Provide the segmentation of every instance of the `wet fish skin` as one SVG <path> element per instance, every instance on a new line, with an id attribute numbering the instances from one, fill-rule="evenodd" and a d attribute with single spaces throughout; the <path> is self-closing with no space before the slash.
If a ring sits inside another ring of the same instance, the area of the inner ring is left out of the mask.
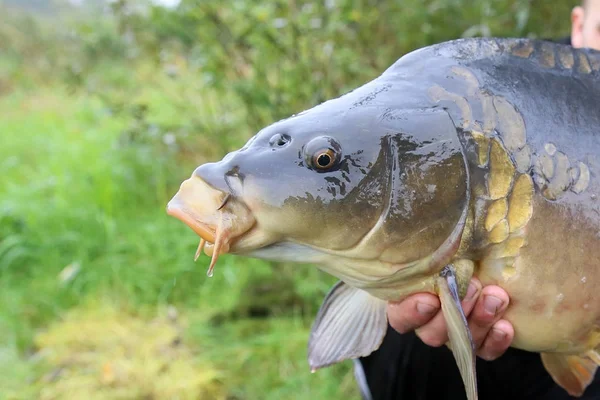
<path id="1" fill-rule="evenodd" d="M 600 153 L 600 53 L 539 41 L 519 39 L 459 39 L 428 47 L 405 55 L 379 77 L 349 93 L 264 128 L 242 148 L 218 162 L 200 166 L 190 179 L 231 196 L 221 212 L 249 214 L 253 222 L 231 238 L 230 253 L 253 257 L 311 263 L 342 280 L 326 298 L 314 326 L 309 345 L 309 360 L 313 369 L 369 353 L 377 348 L 384 335 L 385 302 L 423 291 L 440 294 L 453 338 L 462 338 L 452 346 L 458 361 L 471 358 L 462 311 L 451 293 L 462 293 L 472 274 L 485 284 L 498 284 L 508 292 L 512 301 L 505 315 L 515 328 L 514 347 L 539 352 L 551 376 L 571 394 L 581 395 L 595 370 L 600 342 L 600 304 L 596 298 L 600 284 L 600 242 L 599 227 Z M 474 380 L 474 371 L 464 362 L 458 362 L 466 384 Z M 211 215 L 197 215 L 186 220 L 211 220 Z M 187 197 L 182 202 L 189 204 L 208 200 Z M 467 389 L 469 400 L 477 397 L 476 388 Z M 452 265 L 453 275 L 439 276 Z"/>

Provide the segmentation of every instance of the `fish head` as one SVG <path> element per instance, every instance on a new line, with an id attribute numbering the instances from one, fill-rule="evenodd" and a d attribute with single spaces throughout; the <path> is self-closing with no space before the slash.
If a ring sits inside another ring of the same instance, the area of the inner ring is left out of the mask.
<path id="1" fill-rule="evenodd" d="M 467 173 L 455 127 L 447 113 L 441 109 L 415 110 L 395 110 L 378 106 L 347 108 L 325 104 L 266 127 L 250 139 L 242 148 L 227 155 L 220 161 L 199 166 L 168 205 L 168 213 L 184 221 L 207 242 L 207 254 L 231 253 L 264 259 L 301 262 L 314 262 L 340 278 L 353 279 L 357 286 L 367 281 L 380 279 L 430 256 L 451 236 L 464 213 L 467 188 Z"/>

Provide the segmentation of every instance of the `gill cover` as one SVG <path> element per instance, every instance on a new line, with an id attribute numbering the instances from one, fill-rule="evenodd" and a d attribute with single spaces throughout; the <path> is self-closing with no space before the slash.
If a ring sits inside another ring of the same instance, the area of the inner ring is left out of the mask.
<path id="1" fill-rule="evenodd" d="M 445 110 L 440 108 L 412 110 L 388 110 L 379 116 L 376 126 L 371 129 L 380 133 L 380 154 L 376 164 L 370 168 L 378 173 L 368 175 L 360 185 L 364 188 L 378 180 L 377 190 L 381 192 L 378 218 L 357 244 L 348 250 L 334 254 L 342 256 L 320 267 L 352 286 L 367 290 L 376 297 L 395 300 L 417 290 L 433 290 L 433 278 L 452 258 L 458 249 L 467 218 L 470 196 L 469 173 L 463 144 L 452 120 Z M 340 220 L 339 227 L 343 228 L 344 222 Z M 395 292 L 389 292 L 393 286 Z"/>
<path id="2" fill-rule="evenodd" d="M 388 274 L 381 279 L 368 282 L 358 279 L 359 274 L 333 267 L 324 269 L 342 278 L 332 289 L 323 302 L 312 328 L 308 349 L 308 359 L 312 371 L 344 360 L 366 356 L 378 349 L 387 331 L 386 300 L 399 298 L 427 288 L 427 280 L 431 283 L 431 292 L 440 282 L 439 273 L 452 259 L 458 248 L 465 225 L 469 201 L 469 176 L 464 149 L 455 126 L 447 113 L 441 109 L 386 112 L 380 123 L 391 129 L 383 142 L 388 142 L 381 149 L 387 153 L 389 185 L 386 208 L 371 235 L 365 238 L 364 242 L 397 244 L 380 255 L 405 260 L 415 255 L 416 261 L 402 267 L 388 265 Z M 463 342 L 465 337 L 470 338 L 467 325 L 460 325 L 452 331 L 461 335 L 454 341 L 472 349 L 472 341 Z M 395 230 L 404 227 L 413 235 L 399 242 Z M 473 370 L 460 369 L 466 379 L 474 379 Z M 443 293 L 445 306 L 452 306 L 447 293 L 453 287 L 446 285 L 449 289 Z M 461 320 L 444 315 L 452 322 Z M 450 308 L 460 316 L 462 310 Z"/>

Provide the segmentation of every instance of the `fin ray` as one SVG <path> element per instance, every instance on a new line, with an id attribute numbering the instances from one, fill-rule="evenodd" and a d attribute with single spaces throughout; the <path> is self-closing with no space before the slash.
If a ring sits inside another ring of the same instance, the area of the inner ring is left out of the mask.
<path id="1" fill-rule="evenodd" d="M 478 400 L 478 395 L 477 386 L 475 349 L 474 344 L 462 306 L 458 293 L 458 287 L 453 266 L 450 265 L 444 268 L 437 279 L 439 294 L 442 310 L 448 329 L 448 333 L 450 341 L 450 347 L 458 366 L 464 385 L 468 400 Z"/>
<path id="2" fill-rule="evenodd" d="M 555 382 L 568 392 L 572 396 L 580 397 L 593 379 L 598 365 L 592 360 L 584 356 L 553 353 L 541 353 L 542 363 Z"/>
<path id="3" fill-rule="evenodd" d="M 387 315 L 386 310 L 387 302 L 372 296 L 362 290 L 354 288 L 340 281 L 334 285 L 324 300 L 315 320 L 311 331 L 308 348 L 308 361 L 312 371 L 349 359 L 367 356 L 380 346 L 387 331 Z"/>

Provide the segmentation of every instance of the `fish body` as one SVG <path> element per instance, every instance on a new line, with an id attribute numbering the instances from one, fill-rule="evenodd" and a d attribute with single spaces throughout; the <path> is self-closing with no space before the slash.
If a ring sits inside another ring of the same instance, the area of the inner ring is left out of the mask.
<path id="1" fill-rule="evenodd" d="M 484 285 L 495 284 L 508 291 L 511 301 L 504 318 L 512 323 L 515 331 L 512 347 L 542 353 L 544 364 L 555 380 L 569 392 L 579 396 L 588 384 L 600 359 L 600 267 L 600 95 L 600 53 L 542 41 L 480 38 L 450 41 L 406 54 L 374 80 L 346 94 L 262 129 L 242 148 L 217 163 L 200 165 L 169 204 L 168 212 L 186 222 L 208 243 L 206 251 L 213 259 L 226 252 L 265 259 L 310 262 L 341 280 L 329 293 L 315 321 L 309 344 L 309 364 L 315 369 L 350 358 L 367 355 L 379 346 L 386 330 L 385 301 L 398 301 L 416 292 L 438 293 L 450 332 L 450 341 L 470 399 L 477 398 L 472 342 L 459 304 L 471 276 L 477 276 Z"/>

